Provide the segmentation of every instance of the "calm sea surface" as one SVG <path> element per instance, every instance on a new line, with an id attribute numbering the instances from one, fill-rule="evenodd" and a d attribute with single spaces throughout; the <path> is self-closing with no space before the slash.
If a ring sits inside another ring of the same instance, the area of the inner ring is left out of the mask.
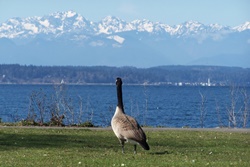
<path id="1" fill-rule="evenodd" d="M 154 127 L 158 126 L 171 127 L 192 127 L 194 128 L 203 126 L 209 128 L 229 125 L 229 116 L 228 112 L 232 107 L 232 99 L 235 99 L 235 115 L 237 127 L 242 127 L 243 122 L 244 97 L 241 90 L 245 90 L 250 97 L 250 88 L 234 88 L 234 95 L 230 95 L 230 87 L 188 87 L 166 86 L 139 86 L 123 85 L 123 97 L 126 113 L 136 118 L 140 124 Z M 31 116 L 34 110 L 35 119 L 39 121 L 40 119 L 38 103 L 32 103 L 31 95 L 37 93 L 34 99 L 41 102 L 40 105 L 44 107 L 44 114 L 43 112 L 44 121 L 48 121 L 51 117 L 52 110 L 65 115 L 64 123 L 67 124 L 84 122 L 88 120 L 92 121 L 94 125 L 103 126 L 109 126 L 113 114 L 117 103 L 116 94 L 116 89 L 115 85 L 108 85 L 104 86 L 96 85 L 68 85 L 60 89 L 59 86 L 47 85 L 0 85 L 0 117 L 2 122 L 10 122 L 19 121 L 27 118 L 29 112 Z M 205 98 L 203 105 L 202 102 L 201 93 Z M 249 115 L 248 119 L 247 127 L 250 127 Z"/>

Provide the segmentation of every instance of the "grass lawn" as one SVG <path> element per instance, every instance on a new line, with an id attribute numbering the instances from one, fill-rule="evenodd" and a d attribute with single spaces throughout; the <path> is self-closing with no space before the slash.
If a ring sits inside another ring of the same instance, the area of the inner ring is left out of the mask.
<path id="1" fill-rule="evenodd" d="M 133 145 L 125 144 L 125 154 L 121 154 L 121 148 L 118 140 L 115 136 L 112 131 L 108 130 L 71 129 L 65 128 L 9 128 L 2 127 L 0 130 L 0 166 L 6 167 L 21 166 L 46 166 L 61 167 L 68 166 L 72 167 L 79 166 L 152 166 L 221 166 L 250 166 L 250 132 L 221 132 L 213 131 L 183 130 L 145 131 L 149 139 L 148 142 L 151 148 L 151 151 L 144 151 L 139 145 L 136 156 L 133 153 Z"/>

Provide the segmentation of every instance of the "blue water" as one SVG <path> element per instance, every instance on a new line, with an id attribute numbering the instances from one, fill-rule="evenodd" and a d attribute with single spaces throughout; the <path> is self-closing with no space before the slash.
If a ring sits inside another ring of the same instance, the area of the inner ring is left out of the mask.
<path id="1" fill-rule="evenodd" d="M 158 126 L 169 127 L 190 127 L 195 128 L 204 126 L 210 128 L 229 125 L 228 117 L 228 110 L 232 104 L 230 92 L 231 87 L 188 87 L 166 86 L 155 86 L 123 85 L 123 97 L 125 108 L 125 112 L 129 115 L 135 117 L 140 124 L 154 127 Z M 51 106 L 58 96 L 58 92 L 64 93 L 62 97 L 66 100 L 67 105 L 63 105 L 63 102 L 58 102 L 60 110 L 59 113 L 67 115 L 64 121 L 65 124 L 86 122 L 88 120 L 92 121 L 94 125 L 103 126 L 109 126 L 113 114 L 117 103 L 116 94 L 116 89 L 115 85 L 83 85 L 67 85 L 61 92 L 52 85 L 0 85 L 0 117 L 3 122 L 13 122 L 22 120 L 27 118 L 29 113 L 31 104 L 30 95 L 35 92 L 42 92 L 46 96 L 43 105 L 45 106 L 44 121 L 48 121 L 51 116 Z M 244 98 L 241 92 L 242 89 L 246 90 L 249 97 L 250 88 L 235 88 L 234 100 L 236 98 L 236 106 L 235 108 L 237 127 L 242 127 L 243 121 Z M 202 103 L 200 92 L 206 99 L 204 103 L 205 113 L 202 125 L 201 121 L 201 112 L 200 108 Z M 33 105 L 36 116 L 35 119 L 39 122 L 40 118 L 37 106 Z M 250 121 L 248 115 L 248 119 L 247 127 L 249 127 Z M 67 106 L 71 109 L 67 110 Z M 233 126 L 231 122 L 229 126 Z"/>

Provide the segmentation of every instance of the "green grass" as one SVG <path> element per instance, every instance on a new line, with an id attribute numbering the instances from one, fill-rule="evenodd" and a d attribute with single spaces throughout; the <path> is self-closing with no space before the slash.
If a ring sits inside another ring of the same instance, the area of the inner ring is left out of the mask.
<path id="1" fill-rule="evenodd" d="M 145 151 L 138 145 L 138 152 L 135 156 L 133 153 L 133 145 L 125 144 L 125 154 L 121 154 L 121 148 L 117 139 L 111 130 L 64 129 L 48 128 L 43 129 L 37 128 L 0 128 L 0 165 L 5 167 L 22 166 L 59 166 L 120 166 L 208 166 L 250 166 L 250 133 L 242 132 L 228 132 L 177 130 L 155 131 L 146 131 L 151 149 L 150 151 Z"/>

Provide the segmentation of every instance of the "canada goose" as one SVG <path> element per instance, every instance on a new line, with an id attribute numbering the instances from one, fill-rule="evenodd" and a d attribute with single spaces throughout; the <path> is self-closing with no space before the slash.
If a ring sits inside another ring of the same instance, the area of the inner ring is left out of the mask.
<path id="1" fill-rule="evenodd" d="M 118 103 L 113 117 L 111 121 L 111 125 L 114 132 L 118 139 L 119 139 L 122 146 L 122 153 L 124 153 L 124 143 L 127 142 L 134 144 L 134 153 L 136 153 L 136 144 L 140 144 L 145 150 L 149 150 L 150 149 L 149 146 L 146 141 L 146 136 L 144 132 L 140 126 L 134 118 L 125 114 L 123 105 L 122 92 L 122 82 L 121 78 L 117 78 L 116 80 L 117 94 Z"/>

